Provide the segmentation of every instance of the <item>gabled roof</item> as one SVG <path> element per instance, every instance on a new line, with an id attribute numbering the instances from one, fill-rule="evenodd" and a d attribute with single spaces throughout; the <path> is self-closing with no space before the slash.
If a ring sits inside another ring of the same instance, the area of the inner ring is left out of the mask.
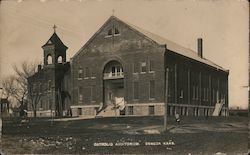
<path id="1" fill-rule="evenodd" d="M 64 46 L 64 44 L 55 32 L 54 32 L 50 38 L 42 47 L 46 46 L 47 45 L 53 45 L 61 47 L 68 48 L 65 44 Z"/>
<path id="2" fill-rule="evenodd" d="M 211 66 L 224 71 L 228 72 L 229 71 L 225 69 L 211 61 L 203 57 L 202 59 L 200 56 L 198 56 L 197 52 L 190 49 L 184 47 L 178 44 L 160 36 L 138 27 L 125 21 L 121 20 L 118 18 L 114 16 L 111 16 L 101 27 L 85 44 L 73 57 L 74 57 L 79 54 L 80 51 L 95 38 L 96 35 L 101 31 L 103 27 L 109 23 L 113 19 L 118 21 L 128 26 L 128 27 L 141 35 L 143 35 L 148 39 L 158 44 L 159 45 L 166 45 L 166 48 L 171 51 L 184 56 L 200 62 Z"/>
<path id="3" fill-rule="evenodd" d="M 168 50 L 169 50 L 176 53 L 184 56 L 195 60 L 206 64 L 216 68 L 225 71 L 229 71 L 211 61 L 203 57 L 202 59 L 200 56 L 198 56 L 197 52 L 194 51 L 190 49 L 184 47 L 176 43 L 162 37 L 156 34 L 150 32 L 134 25 L 129 23 L 129 22 L 122 21 L 116 17 L 113 17 L 122 22 L 126 24 L 133 29 L 141 33 L 150 39 L 154 41 L 160 45 L 166 45 Z"/>

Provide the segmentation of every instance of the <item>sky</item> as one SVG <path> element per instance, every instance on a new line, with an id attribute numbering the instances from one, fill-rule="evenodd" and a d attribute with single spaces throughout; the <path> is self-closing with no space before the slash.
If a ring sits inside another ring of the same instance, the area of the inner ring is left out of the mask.
<path id="1" fill-rule="evenodd" d="M 248 86 L 248 61 L 249 43 L 248 45 L 249 11 L 247 0 L 148 0 L 51 0 L 3 0 L 0 4 L 0 79 L 14 73 L 12 69 L 13 64 L 19 64 L 25 60 L 42 62 L 43 56 L 43 51 L 41 47 L 50 37 L 53 33 L 53 24 L 57 26 L 56 32 L 65 45 L 69 47 L 67 54 L 67 61 L 71 58 L 101 26 L 113 13 L 114 9 L 114 15 L 121 19 L 179 44 L 195 51 L 197 50 L 197 38 L 203 37 L 203 56 L 230 71 L 229 76 L 229 106 L 245 108 L 248 106 L 248 89 L 243 86 Z"/>

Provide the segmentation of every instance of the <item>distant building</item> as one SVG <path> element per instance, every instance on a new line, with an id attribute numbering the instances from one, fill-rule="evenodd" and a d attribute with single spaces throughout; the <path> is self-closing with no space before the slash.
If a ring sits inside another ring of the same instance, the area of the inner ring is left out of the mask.
<path id="1" fill-rule="evenodd" d="M 217 102 L 222 101 L 224 102 L 220 115 L 228 115 L 228 71 L 203 57 L 202 44 L 202 39 L 198 39 L 198 53 L 183 47 L 166 39 L 144 30 L 126 22 L 122 21 L 116 17 L 111 16 L 104 24 L 71 59 L 71 62 L 66 62 L 66 51 L 67 49 L 55 32 L 43 47 L 44 53 L 44 66 L 39 66 L 38 72 L 29 78 L 29 93 L 33 98 L 29 105 L 29 115 L 32 115 L 32 103 L 37 103 L 37 116 L 48 116 L 52 114 L 62 116 L 68 114 L 75 116 L 116 116 L 123 115 L 127 116 L 160 115 L 164 114 L 166 75 L 166 67 L 169 71 L 168 82 L 168 112 L 171 116 L 178 112 L 181 115 L 207 116 L 213 113 Z"/>

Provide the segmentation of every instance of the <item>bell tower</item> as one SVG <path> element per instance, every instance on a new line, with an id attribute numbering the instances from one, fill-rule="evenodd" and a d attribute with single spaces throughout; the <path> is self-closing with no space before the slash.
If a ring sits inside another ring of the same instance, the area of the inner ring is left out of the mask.
<path id="1" fill-rule="evenodd" d="M 51 111 L 54 111 L 56 117 L 57 116 L 62 116 L 63 114 L 63 110 L 65 110 L 63 104 L 64 104 L 62 98 L 63 85 L 64 75 L 67 70 L 68 70 L 69 66 L 69 65 L 66 61 L 66 51 L 68 47 L 64 45 L 64 44 L 58 36 L 56 32 L 56 27 L 54 24 L 53 30 L 54 28 L 54 32 L 47 42 L 42 46 L 43 50 L 43 71 L 44 77 L 46 82 L 48 82 L 47 87 L 49 87 L 48 101 L 50 104 Z"/>
<path id="2" fill-rule="evenodd" d="M 66 50 L 68 49 L 67 45 L 66 47 L 56 33 L 56 29 L 57 27 L 55 25 L 53 26 L 54 32 L 50 38 L 42 47 L 44 51 L 44 56 L 43 54 L 44 60 L 44 67 L 51 66 L 55 66 L 57 64 L 62 64 L 66 62 Z"/>

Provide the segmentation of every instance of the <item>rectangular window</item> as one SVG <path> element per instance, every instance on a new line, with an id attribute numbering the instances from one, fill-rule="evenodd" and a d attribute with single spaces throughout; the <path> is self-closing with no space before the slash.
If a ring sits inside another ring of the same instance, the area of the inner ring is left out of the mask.
<path id="1" fill-rule="evenodd" d="M 48 91 L 51 91 L 51 80 L 49 80 L 48 83 L 48 89 L 47 87 Z"/>
<path id="2" fill-rule="evenodd" d="M 134 82 L 133 89 L 134 99 L 139 99 L 139 83 L 138 82 Z"/>
<path id="3" fill-rule="evenodd" d="M 149 98 L 153 99 L 154 97 L 155 99 L 155 83 L 152 79 L 150 82 L 150 85 L 149 90 L 150 88 L 149 93 Z"/>
<path id="4" fill-rule="evenodd" d="M 141 62 L 141 73 L 146 73 L 146 62 Z"/>
<path id="5" fill-rule="evenodd" d="M 83 88 L 80 86 L 78 89 L 78 99 L 80 103 L 83 99 L 83 94 L 82 96 L 83 92 Z"/>
<path id="6" fill-rule="evenodd" d="M 206 101 L 206 88 L 203 88 L 203 101 Z"/>
<path id="7" fill-rule="evenodd" d="M 120 76 L 121 74 L 121 67 L 119 66 L 117 66 L 117 76 Z"/>
<path id="8" fill-rule="evenodd" d="M 87 66 L 85 69 L 85 77 L 90 77 L 91 75 L 90 74 L 90 70 Z"/>
<path id="9" fill-rule="evenodd" d="M 137 62 L 136 61 L 133 65 L 133 71 L 134 73 L 138 73 L 139 71 L 139 63 Z"/>
<path id="10" fill-rule="evenodd" d="M 149 106 L 149 115 L 155 115 L 155 111 L 154 106 Z"/>
<path id="11" fill-rule="evenodd" d="M 215 89 L 213 89 L 212 98 L 213 103 L 215 100 Z"/>
<path id="12" fill-rule="evenodd" d="M 82 76 L 83 72 L 81 68 L 78 70 L 78 78 L 82 78 L 83 76 L 83 74 Z"/>
<path id="13" fill-rule="evenodd" d="M 128 115 L 133 115 L 133 106 L 128 106 Z"/>
<path id="14" fill-rule="evenodd" d="M 196 98 L 198 101 L 199 97 L 199 88 L 197 84 L 196 89 Z"/>
<path id="15" fill-rule="evenodd" d="M 192 96 L 193 101 L 196 97 L 196 92 L 194 84 L 193 86 L 193 90 L 192 93 L 193 91 Z"/>
<path id="16" fill-rule="evenodd" d="M 152 60 L 150 60 L 149 71 L 152 72 L 154 71 L 154 61 Z"/>
<path id="17" fill-rule="evenodd" d="M 180 90 L 180 98 L 183 98 L 183 90 Z"/>
<path id="18" fill-rule="evenodd" d="M 78 115 L 82 115 L 82 108 L 78 108 Z"/>

